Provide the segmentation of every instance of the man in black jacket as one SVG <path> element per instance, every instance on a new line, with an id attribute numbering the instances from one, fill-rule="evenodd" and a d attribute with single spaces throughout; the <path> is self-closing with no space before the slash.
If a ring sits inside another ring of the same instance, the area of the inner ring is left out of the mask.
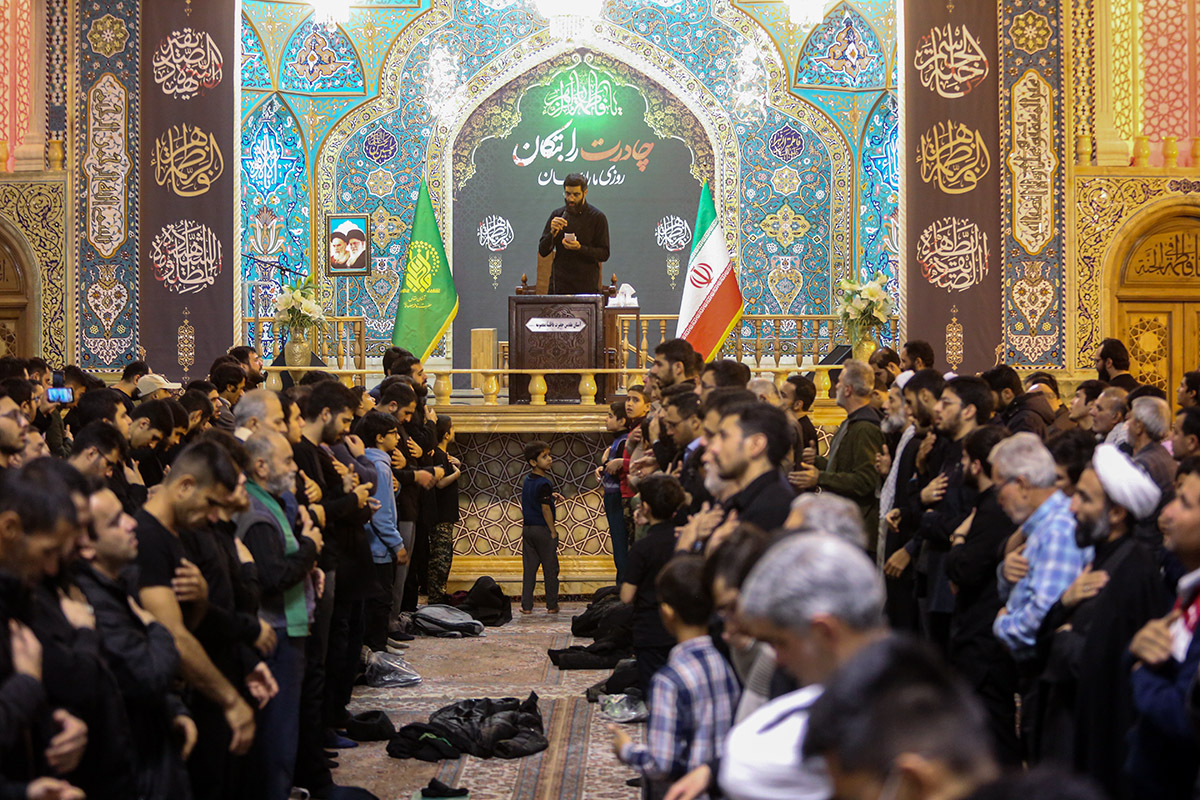
<path id="1" fill-rule="evenodd" d="M 343 440 L 360 400 L 349 388 L 335 381 L 316 383 L 304 407 L 301 441 L 292 447 L 296 464 L 320 489 L 321 499 L 316 505 L 324 516 L 324 546 L 318 563 L 325 575 L 325 591 L 318 606 L 316 622 L 308 639 L 303 686 L 301 740 L 294 782 L 316 794 L 324 794 L 333 783 L 321 753 L 323 736 L 309 737 L 343 722 L 344 709 L 334 708 L 357 665 L 357 652 L 351 660 L 347 636 L 339 636 L 335 642 L 330 636 L 336 616 L 339 630 L 347 631 L 353 604 L 337 604 L 339 575 L 349 586 L 369 580 L 369 568 L 348 557 L 373 511 L 372 485 L 365 482 L 353 487 L 351 478 L 344 479 L 327 448 Z M 323 705 L 319 719 L 312 719 L 314 701 Z"/>
<path id="2" fill-rule="evenodd" d="M 117 680 L 133 734 L 133 750 L 137 796 L 149 800 L 170 800 L 191 795 L 185 763 L 196 741 L 197 731 L 193 719 L 172 685 L 179 676 L 180 657 L 170 632 L 134 600 L 133 574 L 127 568 L 137 560 L 136 522 L 124 511 L 116 495 L 105 487 L 91 494 L 89 541 L 77 573 L 77 581 L 94 611 L 101 652 Z"/>
<path id="3" fill-rule="evenodd" d="M 721 479 L 732 482 L 737 491 L 722 504 L 727 512 L 736 511 L 741 522 L 750 522 L 767 531 L 772 531 L 782 526 L 788 515 L 793 494 L 780 471 L 780 465 L 791 444 L 790 425 L 783 411 L 765 403 L 753 401 L 726 410 L 714 437 L 708 441 L 705 464 L 710 469 L 716 469 Z"/>
<path id="4" fill-rule="evenodd" d="M 1055 420 L 1054 413 L 1044 395 L 1039 391 L 1026 392 L 1016 371 L 1010 366 L 1002 364 L 984 372 L 981 376 L 988 384 L 992 392 L 997 424 L 1003 425 L 1013 433 L 1030 431 L 1045 440 L 1049 429 Z"/>
<path id="5" fill-rule="evenodd" d="M 955 593 L 955 604 L 950 626 L 949 659 L 975 691 L 987 711 L 989 727 L 1000 763 L 1014 766 L 1020 764 L 1021 752 L 1015 731 L 1016 711 L 1014 696 L 1017 690 L 1016 666 L 1008 652 L 992 634 L 992 624 L 1003 605 L 999 596 L 996 575 L 1004 545 L 1016 527 L 1000 507 L 988 457 L 993 446 L 1009 435 L 1006 429 L 995 425 L 985 425 L 970 432 L 963 441 L 962 468 L 966 482 L 977 493 L 970 516 L 952 533 L 950 550 L 945 559 L 945 573 Z"/>
<path id="6" fill-rule="evenodd" d="M 78 717 L 47 699 L 43 648 L 30 627 L 35 619 L 30 587 L 44 576 L 48 564 L 57 565 L 64 541 L 75 533 L 76 508 L 65 485 L 59 480 L 35 480 L 27 470 L 8 470 L 0 479 L 0 774 L 14 792 L 48 784 L 43 775 L 73 776 L 84 756 L 88 742 L 88 726 Z"/>
<path id="7" fill-rule="evenodd" d="M 310 578 L 324 540 L 312 525 L 304 508 L 299 509 L 299 519 L 290 518 L 284 496 L 294 490 L 297 472 L 291 446 L 283 435 L 265 427 L 247 438 L 245 445 L 251 466 L 246 487 L 252 505 L 237 519 L 237 535 L 255 559 L 261 592 L 260 615 L 276 632 L 277 648 L 266 660 L 279 685 L 279 694 L 259 713 L 260 734 L 256 747 L 262 756 L 265 781 L 261 796 L 269 800 L 286 800 L 291 788 L 298 743 L 302 686 L 310 616 L 316 600 Z"/>

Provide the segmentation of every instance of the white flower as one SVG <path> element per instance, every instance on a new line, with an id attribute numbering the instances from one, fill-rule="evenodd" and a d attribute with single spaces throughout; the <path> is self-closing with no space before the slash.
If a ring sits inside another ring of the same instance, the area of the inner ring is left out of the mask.
<path id="1" fill-rule="evenodd" d="M 312 300 L 304 299 L 300 305 L 301 312 L 310 317 L 318 318 L 323 316 L 321 307 Z"/>
<path id="2" fill-rule="evenodd" d="M 294 305 L 294 298 L 289 292 L 283 292 L 277 297 L 276 304 L 277 309 L 281 311 L 285 311 Z"/>

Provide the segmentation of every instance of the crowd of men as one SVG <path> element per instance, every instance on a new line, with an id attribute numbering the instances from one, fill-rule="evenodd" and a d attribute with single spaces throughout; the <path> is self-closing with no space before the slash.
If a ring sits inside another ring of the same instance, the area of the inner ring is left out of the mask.
<path id="1" fill-rule="evenodd" d="M 599 472 L 612 474 L 633 514 L 608 514 L 625 598 L 634 604 L 634 646 L 651 708 L 646 744 L 615 733 L 615 753 L 642 774 L 645 796 L 684 800 L 704 795 L 737 798 L 1014 797 L 1034 790 L 1039 797 L 1183 798 L 1193 796 L 1198 764 L 1200 639 L 1193 637 L 1200 610 L 1200 372 L 1186 373 L 1170 405 L 1163 390 L 1134 381 L 1126 346 L 1110 338 L 1094 353 L 1097 376 L 1064 398 L 1054 375 L 996 366 L 977 376 L 942 374 L 930 344 L 919 341 L 841 365 L 830 394 L 847 417 L 822 445 L 809 418 L 816 391 L 808 378 L 793 374 L 778 387 L 732 360 L 703 363 L 684 341 L 663 342 L 644 386 L 633 387 L 622 426 L 609 419 L 615 445 L 604 452 Z M 712 647 L 737 675 L 733 688 L 711 664 Z M 699 569 L 702 595 L 685 591 L 689 569 Z"/>
<path id="2" fill-rule="evenodd" d="M 825 442 L 811 419 L 817 387 L 801 374 L 775 385 L 732 359 L 705 363 L 685 341 L 661 343 L 645 381 L 612 406 L 599 469 L 622 599 L 633 605 L 634 648 L 651 715 L 644 743 L 614 733 L 616 755 L 639 772 L 648 797 L 825 798 L 1191 797 L 1196 785 L 1200 593 L 1200 371 L 1186 374 L 1170 406 L 1162 390 L 1135 382 L 1125 346 L 1107 339 L 1095 354 L 1097 375 L 1065 398 L 1053 376 L 998 366 L 977 376 L 942 374 L 930 345 L 918 341 L 840 366 L 830 394 L 846 417 Z M 279 394 L 262 388 L 262 359 L 250 348 L 235 348 L 200 380 L 181 388 L 135 363 L 112 388 L 72 366 L 61 372 L 69 399 L 51 403 L 56 374 L 41 360 L 0 359 L 0 798 L 254 797 L 339 796 L 330 771 L 364 650 L 404 649 L 401 621 L 422 594 L 443 601 L 458 505 L 452 423 L 427 405 L 423 364 L 408 351 L 388 351 L 383 384 L 367 394 L 318 371 Z M 553 483 L 549 445 L 529 462 Z"/>
<path id="3" fill-rule="evenodd" d="M 371 394 L 317 370 L 281 393 L 264 389 L 262 357 L 250 347 L 237 347 L 211 365 L 207 378 L 180 387 L 135 361 L 113 386 L 72 366 L 57 375 L 43 359 L 0 358 L 0 798 L 261 798 L 370 796 L 360 789 L 333 784 L 336 750 L 354 744 L 341 734 L 365 649 L 399 651 L 408 646 L 402 620 L 424 592 L 432 603 L 445 602 L 457 508 L 458 461 L 445 451 L 454 434 L 450 418 L 427 407 L 424 367 L 413 354 L 395 347 L 384 357 L 388 376 Z"/>

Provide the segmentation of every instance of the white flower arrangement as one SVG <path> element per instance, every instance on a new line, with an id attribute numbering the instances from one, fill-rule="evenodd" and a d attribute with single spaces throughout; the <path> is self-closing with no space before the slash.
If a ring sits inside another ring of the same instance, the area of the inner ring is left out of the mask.
<path id="1" fill-rule="evenodd" d="M 314 327 L 323 327 L 326 320 L 323 309 L 315 300 L 315 282 L 311 277 L 292 286 L 284 286 L 275 299 L 275 321 L 294 330 L 298 329 L 304 331 Z"/>
<path id="2" fill-rule="evenodd" d="M 886 289 L 887 278 L 881 271 L 868 281 L 857 283 L 847 279 L 840 282 L 838 287 L 841 291 L 837 313 L 852 343 L 857 344 L 870 334 L 871 329 L 885 325 L 894 312 L 895 302 Z"/>

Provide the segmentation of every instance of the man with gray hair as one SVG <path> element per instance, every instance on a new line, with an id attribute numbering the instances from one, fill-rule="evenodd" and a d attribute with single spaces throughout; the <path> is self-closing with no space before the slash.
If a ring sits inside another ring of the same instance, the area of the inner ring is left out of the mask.
<path id="1" fill-rule="evenodd" d="M 997 490 L 997 500 L 1008 517 L 1020 527 L 1007 542 L 1006 552 L 1020 551 L 1028 565 L 1027 573 L 1012 585 L 1001 574 L 1000 593 L 1008 598 L 993 624 L 993 632 L 1019 664 L 1030 664 L 1035 657 L 1037 633 L 1048 611 L 1093 557 L 1093 547 L 1078 548 L 1075 539 L 1076 521 L 1070 510 L 1070 500 L 1056 488 L 1056 473 L 1054 459 L 1036 434 L 1022 432 L 1002 441 L 993 448 L 989 457 Z"/>
<path id="2" fill-rule="evenodd" d="M 782 407 L 782 404 L 779 391 L 774 382 L 767 378 L 755 378 L 747 383 L 747 389 L 753 393 L 761 401 L 777 407 Z"/>
<path id="3" fill-rule="evenodd" d="M 807 727 L 808 711 L 823 691 L 822 683 L 865 646 L 888 635 L 883 613 L 885 590 L 877 569 L 861 548 L 837 537 L 821 533 L 790 536 L 771 547 L 750 573 L 741 592 L 738 614 L 741 626 L 752 636 L 773 646 L 780 666 L 803 686 L 764 705 L 730 730 L 719 766 L 718 784 L 723 794 L 732 800 L 825 800 L 833 792 L 823 758 L 803 758 L 801 751 Z M 709 789 L 714 767 L 702 766 L 680 779 L 666 796 L 666 800 L 691 800 Z"/>
<path id="4" fill-rule="evenodd" d="M 1096 435 L 1098 441 L 1129 447 L 1126 420 L 1127 408 L 1126 401 L 1127 393 L 1124 389 L 1114 386 L 1109 386 L 1100 393 L 1091 409 L 1092 430 Z"/>
<path id="5" fill-rule="evenodd" d="M 858 505 L 868 537 L 868 548 L 874 552 L 878 535 L 879 491 L 881 477 L 875 466 L 876 456 L 884 450 L 884 436 L 880 428 L 881 414 L 870 404 L 875 382 L 874 370 L 863 361 L 849 360 L 844 363 L 836 388 L 836 403 L 847 412 L 847 417 L 835 432 L 826 458 L 817 457 L 814 466 L 802 465 L 792 485 L 802 490 L 816 487 L 850 499 Z"/>
<path id="6" fill-rule="evenodd" d="M 287 433 L 287 424 L 279 397 L 272 391 L 265 389 L 256 389 L 244 394 L 235 409 L 235 436 L 244 442 L 254 433 L 265 430 L 273 430 L 282 434 Z"/>
<path id="7" fill-rule="evenodd" d="M 797 496 L 791 503 L 789 515 L 784 524 L 785 533 L 819 532 L 835 536 L 860 548 L 865 548 L 867 540 L 858 506 L 848 499 L 827 493 L 805 493 Z"/>
<path id="8" fill-rule="evenodd" d="M 1133 450 L 1132 460 L 1147 472 L 1164 497 L 1164 501 L 1159 504 L 1159 510 L 1172 498 L 1177 463 L 1162 442 L 1171 432 L 1171 422 L 1170 407 L 1164 399 L 1151 396 L 1140 396 L 1132 401 L 1127 427 L 1128 437 Z"/>

